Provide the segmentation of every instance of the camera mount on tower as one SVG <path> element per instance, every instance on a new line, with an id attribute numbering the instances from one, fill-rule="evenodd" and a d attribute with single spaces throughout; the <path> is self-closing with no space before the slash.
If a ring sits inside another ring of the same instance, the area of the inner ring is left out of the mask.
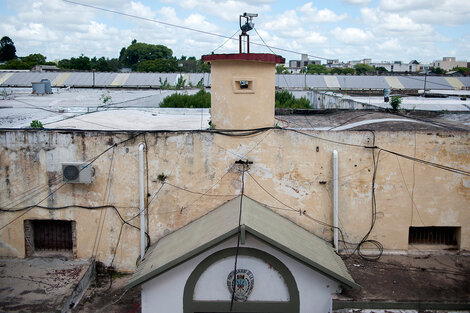
<path id="1" fill-rule="evenodd" d="M 250 53 L 249 48 L 249 35 L 246 33 L 254 28 L 254 23 L 252 22 L 253 18 L 258 16 L 258 14 L 256 13 L 246 13 L 246 12 L 242 15 L 240 15 L 239 20 L 240 28 L 242 32 L 239 36 L 239 53 L 243 53 L 242 50 L 242 37 L 246 37 L 246 53 Z M 242 25 L 242 17 L 245 18 L 245 24 Z"/>

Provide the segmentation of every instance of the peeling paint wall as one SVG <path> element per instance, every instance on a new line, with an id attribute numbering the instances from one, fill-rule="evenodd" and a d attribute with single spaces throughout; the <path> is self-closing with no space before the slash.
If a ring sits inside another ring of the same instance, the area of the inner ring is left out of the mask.
<path id="1" fill-rule="evenodd" d="M 241 192 L 241 172 L 233 163 L 240 159 L 248 159 L 253 162 L 245 179 L 245 194 L 253 199 L 272 207 L 273 210 L 328 241 L 332 240 L 331 228 L 323 226 L 314 220 L 332 224 L 332 197 L 333 193 L 332 152 L 337 149 L 339 156 L 339 214 L 340 226 L 347 242 L 359 242 L 369 229 L 372 215 L 371 190 L 375 159 L 378 165 L 375 186 L 377 207 L 376 224 L 369 238 L 380 241 L 386 250 L 405 251 L 416 248 L 408 245 L 408 230 L 410 226 L 461 226 L 460 250 L 470 250 L 470 178 L 395 156 L 386 152 L 359 147 L 334 143 L 338 142 L 362 146 L 372 146 L 374 135 L 370 132 L 305 132 L 309 136 L 288 130 L 272 129 L 252 136 L 242 137 L 230 137 L 208 132 L 159 132 L 140 134 L 135 133 L 101 132 L 26 131 L 18 130 L 0 132 L 0 206 L 5 209 L 26 207 L 37 203 L 52 208 L 71 205 L 93 206 L 114 205 L 124 220 L 138 227 L 139 200 L 138 193 L 138 144 L 146 141 L 148 166 L 147 192 L 149 234 L 153 243 L 162 237 L 221 205 Z M 88 209 L 72 208 L 57 210 L 34 208 L 27 211 L 0 213 L 0 255 L 6 257 L 25 257 L 24 219 L 60 219 L 76 221 L 76 254 L 80 259 L 93 256 L 109 266 L 116 251 L 114 266 L 121 270 L 133 270 L 139 255 L 139 232 L 131 226 L 123 225 L 114 209 Z M 470 167 L 470 134 L 462 132 L 375 132 L 375 145 L 410 156 L 469 171 Z M 98 156 L 92 164 L 95 171 L 94 181 L 90 184 L 61 184 L 61 162 L 91 161 Z M 159 173 L 167 176 L 164 185 L 158 178 Z M 113 144 L 128 140 L 112 149 Z"/>

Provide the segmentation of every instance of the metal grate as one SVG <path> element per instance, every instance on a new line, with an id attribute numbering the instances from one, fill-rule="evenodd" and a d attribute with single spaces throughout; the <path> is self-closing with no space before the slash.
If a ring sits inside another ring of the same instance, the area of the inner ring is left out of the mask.
<path id="1" fill-rule="evenodd" d="M 457 234 L 460 227 L 409 227 L 409 244 L 420 244 L 443 245 L 449 245 L 456 246 L 458 242 L 457 241 Z"/>
<path id="2" fill-rule="evenodd" d="M 34 248 L 36 251 L 45 250 L 72 250 L 73 246 L 72 235 L 72 221 L 44 220 L 33 220 L 32 223 L 34 243 Z"/>

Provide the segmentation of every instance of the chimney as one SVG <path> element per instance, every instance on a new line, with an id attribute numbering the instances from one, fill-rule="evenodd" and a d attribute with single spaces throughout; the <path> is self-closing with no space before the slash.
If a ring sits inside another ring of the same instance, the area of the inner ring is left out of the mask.
<path id="1" fill-rule="evenodd" d="M 211 120 L 215 129 L 242 130 L 270 127 L 274 127 L 275 83 L 275 64 L 285 64 L 285 59 L 278 55 L 270 54 L 246 53 L 236 54 L 214 54 L 201 56 L 203 61 L 211 63 Z"/>

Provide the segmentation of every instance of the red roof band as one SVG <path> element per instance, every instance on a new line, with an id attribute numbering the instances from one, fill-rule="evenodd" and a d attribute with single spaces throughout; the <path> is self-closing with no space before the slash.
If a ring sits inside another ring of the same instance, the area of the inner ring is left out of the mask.
<path id="1" fill-rule="evenodd" d="M 241 53 L 237 54 L 218 54 L 202 55 L 202 61 L 207 62 L 223 60 L 236 60 L 255 61 L 269 63 L 281 64 L 285 63 L 285 59 L 278 55 L 273 54 L 253 53 Z"/>

